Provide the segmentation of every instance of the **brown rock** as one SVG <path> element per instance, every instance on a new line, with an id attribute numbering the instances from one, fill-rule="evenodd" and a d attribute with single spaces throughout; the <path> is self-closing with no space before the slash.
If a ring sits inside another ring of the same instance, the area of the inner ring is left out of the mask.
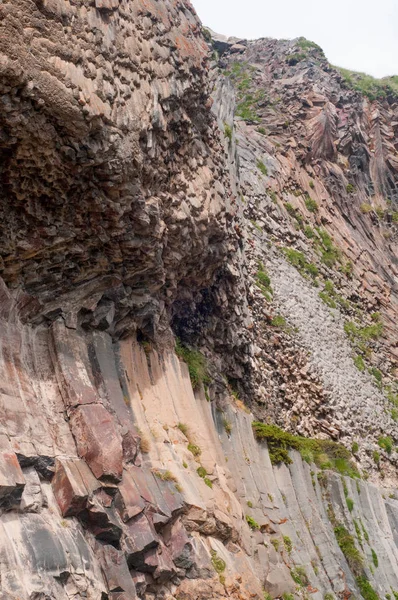
<path id="1" fill-rule="evenodd" d="M 91 493 L 100 485 L 85 462 L 80 459 L 57 459 L 55 466 L 55 474 L 52 481 L 52 487 L 60 509 L 63 516 L 70 516 L 79 514 L 86 506 L 87 500 Z"/>

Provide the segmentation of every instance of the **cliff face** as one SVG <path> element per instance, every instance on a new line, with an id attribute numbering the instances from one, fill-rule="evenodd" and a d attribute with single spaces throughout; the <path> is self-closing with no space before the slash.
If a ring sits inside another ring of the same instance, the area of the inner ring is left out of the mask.
<path id="1" fill-rule="evenodd" d="M 308 41 L 228 40 L 204 32 L 189 2 L 182 0 L 13 1 L 0 6 L 1 127 L 0 312 L 0 600 L 129 600 L 142 599 L 187 600 L 312 597 L 316 600 L 362 596 L 367 600 L 398 595 L 396 468 L 396 292 L 397 100 L 391 88 L 375 101 L 354 90 Z M 271 421 L 306 440 L 260 424 Z"/>

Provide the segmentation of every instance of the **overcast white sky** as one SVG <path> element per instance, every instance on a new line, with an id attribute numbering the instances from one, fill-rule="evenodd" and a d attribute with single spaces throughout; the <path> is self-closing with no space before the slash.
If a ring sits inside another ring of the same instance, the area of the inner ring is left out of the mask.
<path id="1" fill-rule="evenodd" d="M 377 77 L 398 74 L 398 0 L 308 0 L 191 0 L 203 24 L 222 34 L 253 39 L 261 37 L 292 38 L 303 36 L 319 44 L 323 49 L 328 60 L 334 65 L 365 72 Z"/>

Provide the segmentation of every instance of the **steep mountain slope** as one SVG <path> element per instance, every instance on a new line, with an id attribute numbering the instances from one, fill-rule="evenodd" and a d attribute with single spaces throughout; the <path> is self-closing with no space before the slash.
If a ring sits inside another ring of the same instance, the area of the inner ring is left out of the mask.
<path id="1" fill-rule="evenodd" d="M 0 600 L 190 600 L 295 598 L 323 600 L 364 596 L 365 600 L 398 597 L 398 577 L 396 473 L 396 300 L 397 100 L 391 83 L 366 97 L 326 61 L 320 49 L 309 41 L 227 40 L 204 31 L 188 0 L 34 0 L 13 0 L 0 6 L 0 146 L 1 150 L 0 291 Z"/>

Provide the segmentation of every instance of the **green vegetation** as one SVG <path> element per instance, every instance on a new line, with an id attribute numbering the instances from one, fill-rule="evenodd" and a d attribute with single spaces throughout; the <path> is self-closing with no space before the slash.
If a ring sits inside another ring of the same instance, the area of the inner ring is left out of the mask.
<path id="1" fill-rule="evenodd" d="M 224 131 L 225 137 L 230 141 L 228 142 L 232 142 L 232 138 L 233 130 L 231 126 L 226 123 L 224 123 Z"/>
<path id="2" fill-rule="evenodd" d="M 361 355 L 357 355 L 354 359 L 354 363 L 358 370 L 362 372 L 364 372 L 366 367 L 362 356 Z"/>
<path id="3" fill-rule="evenodd" d="M 353 521 L 358 541 L 362 548 L 362 533 L 359 525 L 357 521 L 354 519 Z"/>
<path id="4" fill-rule="evenodd" d="M 354 507 L 354 503 L 352 499 L 348 497 L 346 499 L 347 506 L 349 511 L 352 512 Z"/>
<path id="5" fill-rule="evenodd" d="M 360 205 L 360 209 L 361 213 L 366 214 L 371 213 L 373 209 L 371 205 L 367 203 L 363 203 Z"/>
<path id="6" fill-rule="evenodd" d="M 261 160 L 257 160 L 257 167 L 261 172 L 263 175 L 267 176 L 268 174 L 268 170 L 266 166 Z"/>
<path id="7" fill-rule="evenodd" d="M 373 453 L 373 458 L 374 462 L 378 465 L 380 462 L 380 453 L 378 451 L 374 450 Z"/>
<path id="8" fill-rule="evenodd" d="M 348 183 L 346 187 L 346 189 L 347 193 L 351 194 L 354 193 L 355 189 L 355 187 L 350 183 Z"/>
<path id="9" fill-rule="evenodd" d="M 363 557 L 361 553 L 356 547 L 354 538 L 342 524 L 338 523 L 332 523 L 334 526 L 334 531 L 337 542 L 345 557 L 352 571 L 356 574 L 361 572 L 363 564 Z"/>
<path id="10" fill-rule="evenodd" d="M 369 581 L 364 574 L 356 578 L 356 582 L 358 586 L 362 596 L 366 600 L 380 600 L 378 595 L 371 585 Z"/>
<path id="11" fill-rule="evenodd" d="M 208 487 L 212 489 L 213 487 L 212 481 L 207 477 L 204 477 L 204 482 Z"/>
<path id="12" fill-rule="evenodd" d="M 366 96 L 372 101 L 392 95 L 397 96 L 398 94 L 398 77 L 395 76 L 378 79 L 364 73 L 352 71 L 338 67 L 336 67 L 349 87 L 361 93 Z"/>
<path id="13" fill-rule="evenodd" d="M 253 503 L 251 501 L 247 501 L 247 505 L 249 508 L 253 508 Z"/>
<path id="14" fill-rule="evenodd" d="M 297 567 L 292 568 L 290 572 L 292 578 L 295 583 L 301 587 L 304 587 L 310 584 L 304 567 L 302 566 L 295 566 Z"/>
<path id="15" fill-rule="evenodd" d="M 315 186 L 313 181 L 311 179 L 309 182 L 309 187 L 312 189 L 314 189 Z"/>
<path id="16" fill-rule="evenodd" d="M 317 267 L 313 264 L 308 262 L 307 261 L 303 253 L 292 248 L 281 248 L 287 259 L 293 266 L 297 268 L 302 275 L 306 277 L 310 276 L 310 277 L 314 278 L 318 275 L 318 271 Z"/>
<path id="17" fill-rule="evenodd" d="M 331 268 L 335 265 L 336 262 L 341 262 L 341 253 L 339 249 L 334 246 L 331 236 L 324 229 L 320 228 L 316 228 L 319 238 L 315 243 L 315 248 L 320 254 L 321 261 L 328 267 Z"/>
<path id="18" fill-rule="evenodd" d="M 355 466 L 350 462 L 351 454 L 344 446 L 330 440 L 324 440 L 314 439 L 297 436 L 287 432 L 272 424 L 266 424 L 256 421 L 251 424 L 255 435 L 258 440 L 265 440 L 267 443 L 270 457 L 272 464 L 278 464 L 282 462 L 289 464 L 292 462 L 289 456 L 289 450 L 292 449 L 298 450 L 304 456 L 305 460 L 311 459 L 322 469 L 333 469 L 341 474 L 359 478 L 359 474 Z"/>
<path id="19" fill-rule="evenodd" d="M 372 547 L 371 551 L 373 564 L 377 568 L 379 563 L 378 562 L 378 558 L 376 553 Z"/>
<path id="20" fill-rule="evenodd" d="M 382 374 L 380 370 L 375 367 L 371 367 L 369 370 L 369 372 L 376 380 L 378 384 L 381 384 L 382 382 Z"/>
<path id="21" fill-rule="evenodd" d="M 314 42 L 308 40 L 304 37 L 300 37 L 298 41 L 298 45 L 302 50 L 307 51 L 311 51 L 309 50 L 315 49 L 323 55 L 323 51 L 321 47 Z"/>
<path id="22" fill-rule="evenodd" d="M 246 62 L 234 62 L 225 74 L 231 78 L 235 85 L 237 92 L 237 102 L 236 115 L 247 121 L 258 123 L 260 120 L 256 110 L 259 102 L 263 100 L 265 95 L 264 90 L 258 90 L 253 93 L 249 90 L 252 86 L 252 72 L 254 68 L 249 66 Z"/>
<path id="23" fill-rule="evenodd" d="M 226 563 L 222 558 L 218 556 L 217 552 L 215 550 L 211 550 L 211 560 L 213 567 L 218 574 L 220 574 L 224 572 L 226 567 Z"/>
<path id="24" fill-rule="evenodd" d="M 324 600 L 335 600 L 335 598 L 333 594 L 331 593 L 326 593 L 324 596 Z"/>
<path id="25" fill-rule="evenodd" d="M 282 329 L 286 328 L 286 321 L 284 317 L 280 315 L 277 315 L 272 318 L 271 323 L 272 326 L 275 327 Z"/>
<path id="26" fill-rule="evenodd" d="M 369 536 L 367 531 L 363 524 L 362 520 L 360 518 L 360 522 L 364 536 L 365 541 L 368 543 L 369 543 Z"/>
<path id="27" fill-rule="evenodd" d="M 293 546 L 291 539 L 287 536 L 283 536 L 283 540 L 284 546 L 285 548 L 289 555 L 292 552 Z"/>
<path id="28" fill-rule="evenodd" d="M 327 292 L 323 291 L 321 292 L 319 292 L 319 296 L 324 303 L 331 308 L 335 309 L 336 307 L 337 309 L 337 305 L 335 301 Z"/>
<path id="29" fill-rule="evenodd" d="M 257 130 L 261 135 L 266 135 L 266 131 L 264 127 L 258 127 Z"/>
<path id="30" fill-rule="evenodd" d="M 184 469 L 188 468 L 188 463 L 187 465 L 186 461 L 182 461 L 184 462 L 182 463 L 184 468 L 186 468 Z"/>
<path id="31" fill-rule="evenodd" d="M 178 357 L 187 364 L 190 377 L 193 389 L 197 389 L 202 384 L 209 384 L 210 380 L 207 369 L 206 358 L 197 350 L 193 350 L 183 345 L 181 341 L 177 337 L 176 342 L 175 351 Z"/>
<path id="32" fill-rule="evenodd" d="M 294 596 L 293 594 L 285 593 L 282 596 L 282 600 L 294 600 Z"/>
<path id="33" fill-rule="evenodd" d="M 254 530 L 259 530 L 260 528 L 259 524 L 250 516 L 248 515 L 245 516 L 246 521 L 251 529 Z"/>
<path id="34" fill-rule="evenodd" d="M 178 423 L 177 427 L 187 438 L 188 436 L 188 426 L 186 424 L 182 423 Z"/>
<path id="35" fill-rule="evenodd" d="M 259 262 L 258 266 L 258 270 L 256 274 L 256 284 L 268 301 L 272 300 L 273 291 L 271 286 L 271 282 L 270 278 L 266 272 L 263 263 Z"/>
<path id="36" fill-rule="evenodd" d="M 303 52 L 301 53 L 297 52 L 289 55 L 286 57 L 286 61 L 290 66 L 294 66 L 299 62 L 307 58 L 307 54 Z"/>
<path id="37" fill-rule="evenodd" d="M 190 443 L 189 443 L 187 447 L 188 450 L 196 457 L 200 456 L 201 455 L 201 451 L 200 447 L 194 444 Z"/>
<path id="38" fill-rule="evenodd" d="M 393 446 L 393 441 L 391 437 L 389 436 L 385 436 L 387 437 L 380 437 L 378 440 L 378 445 L 383 449 L 389 454 L 393 453 L 392 452 Z"/>
<path id="39" fill-rule="evenodd" d="M 272 540 L 271 538 L 271 543 L 274 547 L 275 551 L 277 552 L 279 551 L 279 547 L 280 543 L 279 539 L 275 538 L 273 538 Z"/>
<path id="40" fill-rule="evenodd" d="M 353 454 L 356 454 L 359 450 L 359 445 L 355 440 L 352 444 L 351 450 Z"/>
<path id="41" fill-rule="evenodd" d="M 228 436 L 230 436 L 232 431 L 232 425 L 228 420 L 228 419 L 224 417 L 222 421 L 223 423 L 224 428 Z"/>
<path id="42" fill-rule="evenodd" d="M 306 207 L 309 211 L 309 212 L 314 213 L 318 211 L 318 204 L 309 196 L 308 195 L 305 199 L 305 203 Z"/>
<path id="43" fill-rule="evenodd" d="M 154 470 L 153 473 L 157 478 L 163 481 L 172 481 L 176 482 L 177 478 L 168 470 L 162 471 L 158 470 Z"/>
<path id="44" fill-rule="evenodd" d="M 202 466 L 199 466 L 197 470 L 197 475 L 198 473 L 199 477 L 204 478 L 206 477 L 207 473 L 206 469 Z"/>
<path id="45" fill-rule="evenodd" d="M 383 324 L 380 322 L 370 325 L 361 327 L 356 325 L 353 321 L 347 321 L 344 326 L 344 330 L 352 342 L 360 340 L 365 342 L 378 339 L 382 335 L 383 331 Z"/>

